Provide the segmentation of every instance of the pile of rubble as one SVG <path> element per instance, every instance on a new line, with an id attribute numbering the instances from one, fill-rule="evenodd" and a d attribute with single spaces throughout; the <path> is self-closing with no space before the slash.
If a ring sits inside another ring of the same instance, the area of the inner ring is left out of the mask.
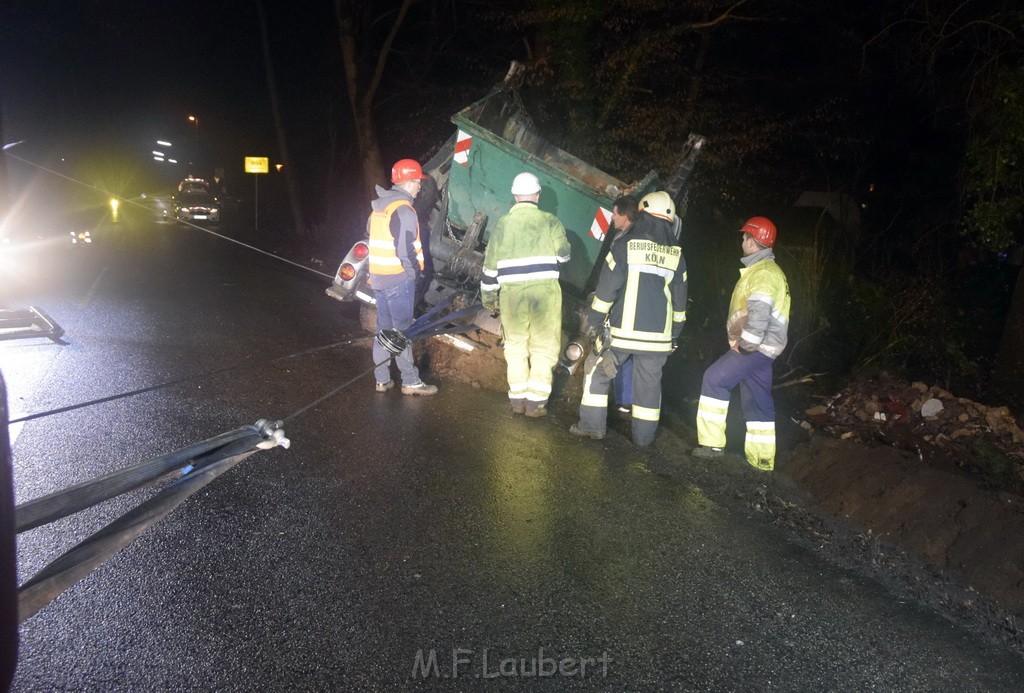
<path id="1" fill-rule="evenodd" d="M 823 404 L 806 410 L 807 421 L 802 424 L 805 428 L 817 428 L 843 439 L 866 443 L 881 442 L 916 451 L 922 461 L 933 462 L 940 458 L 970 472 L 979 473 L 991 483 L 1006 490 L 1024 492 L 1024 432 L 1007 406 L 992 407 L 960 397 L 938 387 L 919 382 L 910 383 L 884 376 L 877 379 L 853 383 Z"/>

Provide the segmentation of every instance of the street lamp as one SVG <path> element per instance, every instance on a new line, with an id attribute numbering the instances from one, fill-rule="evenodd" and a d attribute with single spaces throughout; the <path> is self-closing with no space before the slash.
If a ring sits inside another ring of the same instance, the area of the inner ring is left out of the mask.
<path id="1" fill-rule="evenodd" d="M 167 155 L 164 149 L 172 146 L 171 142 L 164 140 L 156 140 L 156 145 L 161 148 L 152 150 L 153 160 L 160 162 L 165 162 L 165 158 Z"/>
<path id="2" fill-rule="evenodd" d="M 198 133 L 199 121 L 198 117 L 190 114 L 187 119 L 194 124 L 195 140 L 195 157 L 197 164 L 199 159 L 199 135 Z"/>

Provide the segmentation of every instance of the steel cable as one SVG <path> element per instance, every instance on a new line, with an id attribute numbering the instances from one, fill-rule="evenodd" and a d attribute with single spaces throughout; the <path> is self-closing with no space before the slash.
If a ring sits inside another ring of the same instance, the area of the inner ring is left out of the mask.
<path id="1" fill-rule="evenodd" d="M 172 511 L 194 493 L 260 449 L 288 445 L 280 421 L 272 424 L 262 420 L 255 425 L 238 429 L 22 504 L 15 509 L 17 534 L 63 518 L 127 492 L 157 483 L 175 475 L 179 478 L 150 498 L 97 531 L 50 563 L 19 588 L 19 622 L 25 621 Z M 13 420 L 9 424 L 20 423 L 161 389 L 192 380 L 205 379 L 262 363 L 273 363 L 351 344 L 372 337 L 362 336 L 254 363 L 241 364 L 197 375 L 189 376 L 131 391 L 29 415 Z M 469 316 L 481 307 L 474 305 L 440 318 L 434 317 L 453 300 L 450 296 L 414 322 L 402 336 L 407 342 L 436 335 L 463 333 L 477 329 L 475 325 L 452 325 L 452 321 Z M 390 361 L 390 356 L 289 415 L 285 420 L 294 419 Z M 190 223 L 195 228 L 327 278 L 331 276 L 266 252 L 252 246 Z M 99 189 L 21 158 L 7 155 L 47 172 L 95 190 Z M 130 199 L 124 202 L 155 211 Z"/>
<path id="2" fill-rule="evenodd" d="M 135 508 L 129 511 L 85 539 L 53 561 L 19 587 L 19 622 L 25 621 L 140 535 L 147 529 L 171 512 L 189 497 L 228 470 L 257 451 L 253 446 L 253 441 L 248 436 L 216 451 L 218 456 L 175 482 Z"/>
<path id="3" fill-rule="evenodd" d="M 258 430 L 251 426 L 246 426 L 191 445 L 180 450 L 153 458 L 140 463 L 20 504 L 15 508 L 16 532 L 20 533 L 55 521 L 127 492 L 156 483 L 171 473 L 185 474 L 195 467 L 194 459 L 238 440 L 259 437 Z"/>
<path id="4" fill-rule="evenodd" d="M 168 387 L 192 380 L 209 378 L 245 368 L 291 359 L 321 351 L 346 346 L 364 340 L 374 338 L 372 334 L 343 341 L 320 346 L 263 361 L 240 364 L 200 374 L 187 376 L 162 383 L 122 393 L 32 414 L 11 420 L 9 424 L 24 422 L 112 401 Z"/>

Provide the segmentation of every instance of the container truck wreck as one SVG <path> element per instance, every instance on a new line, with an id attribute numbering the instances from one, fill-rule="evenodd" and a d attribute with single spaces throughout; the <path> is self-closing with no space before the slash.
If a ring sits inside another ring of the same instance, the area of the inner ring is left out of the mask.
<path id="1" fill-rule="evenodd" d="M 669 181 L 665 182 L 652 170 L 634 184 L 627 184 L 547 142 L 538 132 L 515 92 L 523 67 L 514 62 L 504 80 L 484 97 L 451 117 L 457 131 L 422 168 L 427 177 L 414 205 L 420 218 L 421 238 L 427 258 L 426 283 L 419 291 L 427 308 L 446 302 L 455 310 L 479 304 L 481 271 L 490 225 L 508 212 L 514 201 L 509 191 L 514 177 L 523 171 L 535 174 L 542 186 L 539 208 L 555 214 L 564 225 L 571 247 L 571 259 L 561 267 L 560 280 L 563 291 L 563 349 L 572 342 L 580 324 L 580 310 L 596 283 L 600 264 L 612 239 L 611 218 L 615 199 L 628 192 L 640 197 L 654 190 L 665 190 L 675 199 L 677 209 L 683 209 L 688 183 L 705 138 L 691 133 L 681 147 L 681 160 Z M 326 294 L 341 301 L 361 301 L 360 321 L 365 329 L 375 331 L 374 295 L 369 285 L 368 245 L 365 240 L 357 242 L 342 261 Z M 471 321 L 482 331 L 500 336 L 500 320 L 481 307 Z M 564 355 L 562 364 L 571 370 L 583 356 L 581 352 Z M 675 219 L 677 239 L 681 220 Z"/>

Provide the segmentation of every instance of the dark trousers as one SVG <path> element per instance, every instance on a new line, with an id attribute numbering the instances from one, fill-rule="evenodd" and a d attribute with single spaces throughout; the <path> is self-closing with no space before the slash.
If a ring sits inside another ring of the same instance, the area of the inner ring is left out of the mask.
<path id="1" fill-rule="evenodd" d="M 615 378 L 620 365 L 628 358 L 633 364 L 632 387 L 632 435 L 634 443 L 641 446 L 648 445 L 654 440 L 660 416 L 662 370 L 668 357 L 668 353 L 631 353 L 612 348 L 607 350 L 586 375 L 580 410 L 579 428 L 586 431 L 602 433 L 606 432 L 609 383 Z"/>

